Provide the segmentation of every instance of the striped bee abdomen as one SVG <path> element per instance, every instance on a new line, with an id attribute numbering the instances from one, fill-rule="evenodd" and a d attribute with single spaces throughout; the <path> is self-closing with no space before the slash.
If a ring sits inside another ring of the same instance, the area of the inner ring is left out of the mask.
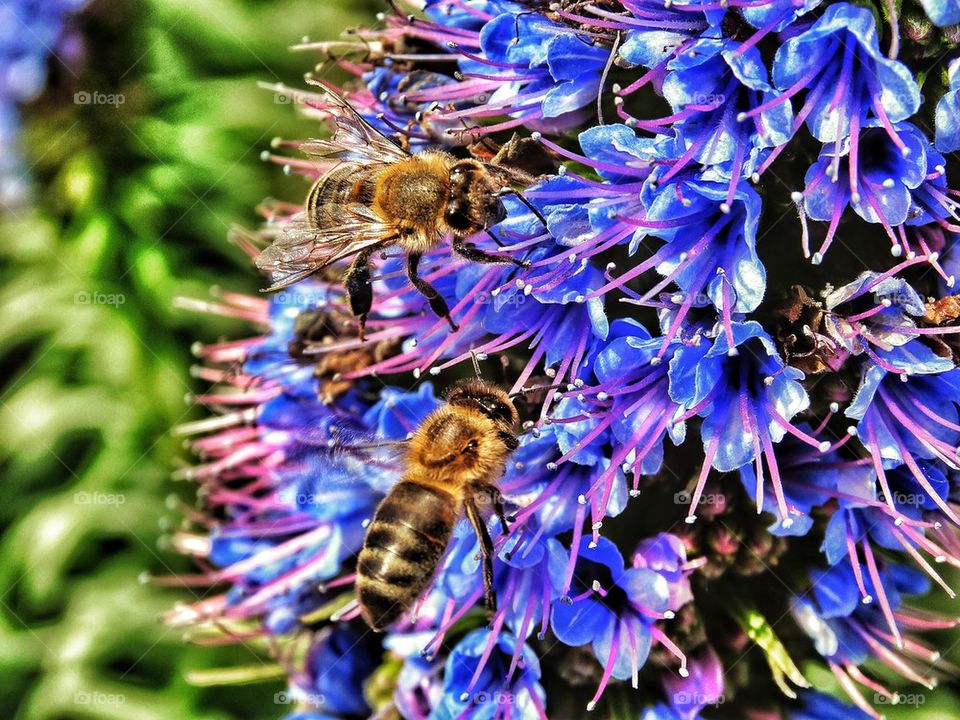
<path id="1" fill-rule="evenodd" d="M 381 169 L 377 166 L 361 166 L 348 162 L 334 168 L 316 182 L 309 191 L 305 205 L 309 221 L 318 228 L 334 227 L 341 222 L 344 207 L 353 204 L 369 205 L 374 196 L 374 178 Z"/>
<path id="2" fill-rule="evenodd" d="M 430 582 L 450 540 L 459 510 L 456 499 L 445 491 L 401 479 L 377 508 L 358 559 L 356 587 L 358 601 L 365 620 L 375 630 L 383 630 L 411 607 Z"/>

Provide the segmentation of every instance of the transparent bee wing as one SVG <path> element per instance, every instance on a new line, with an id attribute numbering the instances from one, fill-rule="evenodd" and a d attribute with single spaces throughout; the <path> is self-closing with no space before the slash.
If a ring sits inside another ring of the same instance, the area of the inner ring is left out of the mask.
<path id="1" fill-rule="evenodd" d="M 346 207 L 337 223 L 327 227 L 319 228 L 307 221 L 305 216 L 300 216 L 285 224 L 269 246 L 265 248 L 255 260 L 256 266 L 270 277 L 271 285 L 263 291 L 270 292 L 284 288 L 307 277 L 329 265 L 353 256 L 364 250 L 382 245 L 394 239 L 395 231 L 368 209 L 359 205 Z"/>
<path id="2" fill-rule="evenodd" d="M 316 425 L 306 424 L 293 430 L 294 449 L 288 452 L 286 464 L 288 468 L 311 474 L 323 479 L 326 485 L 335 485 L 360 477 L 367 484 L 382 492 L 386 491 L 402 472 L 405 466 L 404 458 L 408 445 L 406 440 L 386 441 L 347 423 L 319 430 Z"/>
<path id="3" fill-rule="evenodd" d="M 344 98 L 323 82 L 313 78 L 307 78 L 309 83 L 320 88 L 324 106 L 322 110 L 328 113 L 334 121 L 336 126 L 333 136 L 327 140 L 313 140 L 301 146 L 302 150 L 308 154 L 321 157 L 366 162 L 391 163 L 408 159 L 411 156 L 385 135 L 368 123 Z"/>

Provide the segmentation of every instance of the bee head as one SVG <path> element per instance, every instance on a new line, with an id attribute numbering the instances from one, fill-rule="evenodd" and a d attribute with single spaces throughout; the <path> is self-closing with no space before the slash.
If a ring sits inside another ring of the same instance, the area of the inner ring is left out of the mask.
<path id="1" fill-rule="evenodd" d="M 445 223 L 460 235 L 468 235 L 493 226 L 506 218 L 506 210 L 498 194 L 498 188 L 491 175 L 487 172 L 482 164 L 474 160 L 461 160 L 452 166 L 450 173 L 448 201 L 444 216 Z"/>
<path id="2" fill-rule="evenodd" d="M 519 416 L 512 402 L 507 394 L 499 388 L 479 380 L 468 380 L 455 385 L 447 394 L 447 402 L 452 405 L 473 408 L 495 422 L 510 428 L 514 427 L 519 421 Z"/>

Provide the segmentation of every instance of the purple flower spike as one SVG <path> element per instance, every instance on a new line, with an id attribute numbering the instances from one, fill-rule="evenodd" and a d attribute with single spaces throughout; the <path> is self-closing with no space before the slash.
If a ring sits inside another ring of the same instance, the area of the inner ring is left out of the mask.
<path id="1" fill-rule="evenodd" d="M 835 0 L 408 0 L 339 41 L 301 43 L 353 77 L 341 91 L 310 75 L 316 92 L 289 91 L 308 116 L 328 123 L 312 141 L 274 140 L 264 157 L 304 180 L 303 195 L 262 205 L 263 227 L 231 236 L 254 259 L 281 237 L 294 256 L 326 257 L 330 216 L 307 213 L 307 184 L 335 192 L 344 214 L 375 220 L 369 259 L 344 248 L 339 259 L 267 300 L 221 292 L 212 303 L 180 303 L 265 327 L 258 337 L 197 347 L 197 376 L 215 387 L 197 398 L 213 416 L 181 427 L 200 460 L 177 473 L 203 490 L 171 544 L 197 558 L 202 571 L 182 582 L 223 586 L 222 592 L 171 612 L 171 622 L 265 638 L 290 668 L 296 720 L 398 715 L 417 720 L 531 720 L 587 713 L 657 720 L 746 717 L 756 720 L 879 720 L 879 706 L 898 698 L 890 678 L 871 673 L 876 662 L 928 688 L 945 667 L 924 633 L 958 624 L 903 601 L 929 590 L 958 593 L 938 564 L 960 568 L 960 296 L 952 291 L 959 268 L 960 198 L 952 153 L 960 144 L 956 28 L 931 24 L 953 20 L 956 0 L 914 0 L 866 6 Z M 451 497 L 442 548 L 423 530 L 431 551 L 392 544 L 369 518 L 400 477 Z M 359 547 L 380 551 L 391 576 L 423 578 L 423 590 L 379 637 L 368 630 L 355 586 Z M 507 392 L 517 418 L 497 400 L 442 394 L 454 383 L 474 376 Z M 468 238 L 449 226 L 480 205 L 497 210 Z M 853 707 L 807 689 L 828 669 Z M 353 310 L 365 303 L 364 259 L 373 296 L 362 340 Z M 486 196 L 461 182 L 464 171 L 493 179 Z M 437 442 L 407 444 L 429 415 Z M 344 666 L 331 685 L 324 666 Z"/>

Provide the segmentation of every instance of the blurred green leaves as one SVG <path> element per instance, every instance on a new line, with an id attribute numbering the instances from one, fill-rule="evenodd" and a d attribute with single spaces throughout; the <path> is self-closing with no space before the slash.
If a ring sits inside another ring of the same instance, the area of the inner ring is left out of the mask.
<path id="1" fill-rule="evenodd" d="M 258 651 L 244 647 L 212 649 L 184 645 L 180 633 L 160 624 L 160 615 L 190 590 L 165 590 L 137 582 L 144 572 L 160 576 L 189 570 L 188 563 L 157 546 L 176 515 L 165 508 L 164 498 L 175 489 L 169 471 L 186 456 L 168 432 L 173 424 L 201 414 L 183 400 L 195 388 L 189 377 L 189 343 L 251 332 L 240 324 L 175 311 L 175 296 L 205 297 L 211 284 L 254 292 L 257 283 L 245 257 L 225 241 L 230 223 L 255 223 L 253 206 L 269 194 L 296 200 L 306 188 L 259 161 L 273 135 L 302 136 L 310 131 L 291 108 L 255 86 L 258 79 L 296 84 L 316 59 L 286 50 L 305 35 L 329 36 L 375 10 L 342 2 L 204 0 L 95 1 L 77 20 L 88 51 L 86 68 L 66 70 L 53 64 L 49 91 L 25 111 L 25 143 L 36 184 L 36 205 L 0 216 L 0 368 L 0 461 L 3 471 L 3 501 L 0 505 L 0 672 L 0 717 L 35 720 L 70 718 L 276 718 L 285 710 L 271 702 L 281 682 L 230 689 L 188 687 L 185 672 L 262 661 Z M 116 104 L 75 103 L 78 91 L 124 97 Z"/>

